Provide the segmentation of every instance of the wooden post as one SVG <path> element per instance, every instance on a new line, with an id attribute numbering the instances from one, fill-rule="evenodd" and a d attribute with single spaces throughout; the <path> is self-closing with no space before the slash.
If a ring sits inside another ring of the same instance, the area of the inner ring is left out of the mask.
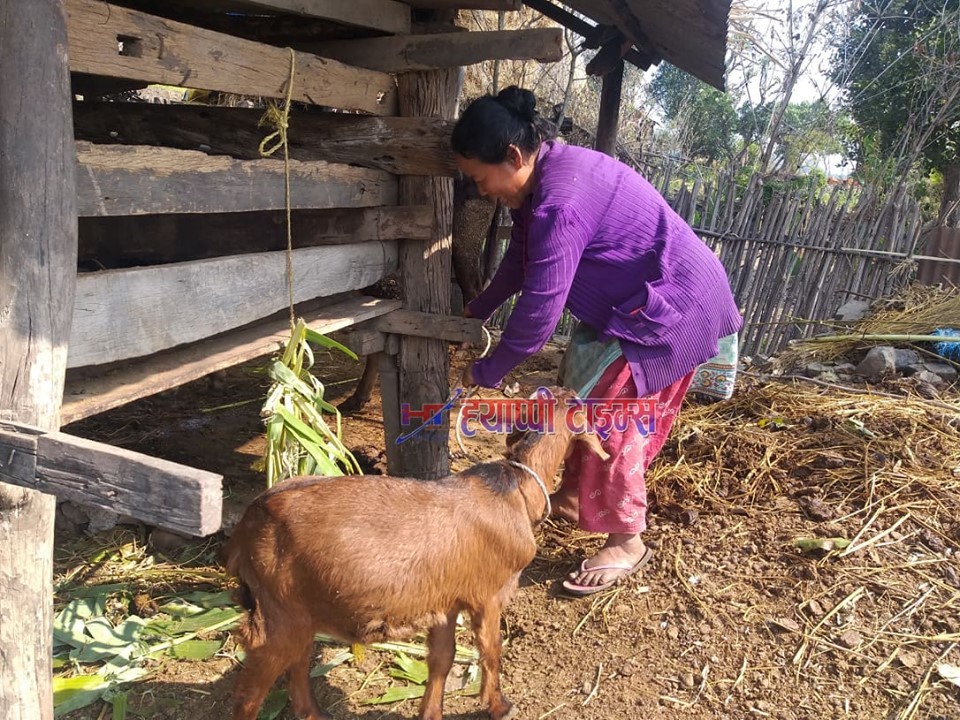
<path id="1" fill-rule="evenodd" d="M 430 204 L 434 207 L 435 235 L 430 241 L 406 240 L 401 242 L 399 264 L 401 283 L 401 299 L 406 310 L 446 314 L 450 309 L 451 229 L 453 186 L 451 177 L 400 177 L 399 204 Z M 448 349 L 446 341 L 407 336 L 400 339 L 399 366 L 399 396 L 415 412 L 427 404 L 445 403 L 450 395 Z M 400 115 L 452 119 L 455 115 L 459 83 L 459 69 L 453 69 L 409 73 L 398 76 Z M 424 431 L 398 448 L 398 468 L 390 468 L 390 473 L 425 479 L 435 479 L 449 475 L 449 417 L 445 417 L 441 426 Z M 388 446 L 396 440 L 388 435 L 386 441 Z M 415 424 L 401 429 L 408 433 Z"/>
<path id="2" fill-rule="evenodd" d="M 624 63 L 622 59 L 611 72 L 603 76 L 599 114 L 595 149 L 610 155 L 616 157 L 616 149 Z"/>
<path id="3" fill-rule="evenodd" d="M 77 227 L 74 145 L 64 9 L 61 0 L 4 0 L 0 21 L 0 164 L 0 394 L 0 418 L 57 431 L 62 398 L 76 277 Z M 51 685 L 53 593 L 52 583 L 54 496 L 0 482 L 0 717 L 10 720 L 46 720 L 53 717 Z M 0 460 L 4 466 L 23 462 L 15 449 Z"/>

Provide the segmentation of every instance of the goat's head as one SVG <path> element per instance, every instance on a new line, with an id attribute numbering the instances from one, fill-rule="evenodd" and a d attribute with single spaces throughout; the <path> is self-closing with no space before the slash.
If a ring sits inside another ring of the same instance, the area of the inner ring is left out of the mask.
<path id="1" fill-rule="evenodd" d="M 539 400 L 547 406 L 552 406 L 553 415 L 552 432 L 540 432 L 536 430 L 513 431 L 507 438 L 505 455 L 509 459 L 529 464 L 533 463 L 554 470 L 571 453 L 576 442 L 582 442 L 604 460 L 609 459 L 609 455 L 603 448 L 597 436 L 589 426 L 586 409 L 578 403 L 577 395 L 569 389 L 560 387 L 547 387 L 549 394 L 538 391 L 530 396 L 529 400 Z"/>

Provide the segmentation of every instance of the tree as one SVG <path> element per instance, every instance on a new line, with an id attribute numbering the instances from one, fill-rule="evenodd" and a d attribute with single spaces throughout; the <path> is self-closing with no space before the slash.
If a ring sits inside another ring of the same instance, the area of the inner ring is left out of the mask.
<path id="1" fill-rule="evenodd" d="M 716 90 L 690 75 L 665 62 L 658 67 L 650 84 L 649 93 L 677 134 L 679 149 L 684 155 L 719 162 L 731 160 L 736 153 L 739 118 L 731 95 Z"/>
<path id="2" fill-rule="evenodd" d="M 845 102 L 857 125 L 856 146 L 858 161 L 867 162 L 872 154 L 894 158 L 896 162 L 889 172 L 901 182 L 917 162 L 943 176 L 943 187 L 939 212 L 942 224 L 956 225 L 960 214 L 956 209 L 960 196 L 960 0 L 945 0 L 934 5 L 921 0 L 868 0 L 853 9 L 849 24 L 849 34 L 836 45 L 836 63 L 831 78 L 845 90 Z"/>

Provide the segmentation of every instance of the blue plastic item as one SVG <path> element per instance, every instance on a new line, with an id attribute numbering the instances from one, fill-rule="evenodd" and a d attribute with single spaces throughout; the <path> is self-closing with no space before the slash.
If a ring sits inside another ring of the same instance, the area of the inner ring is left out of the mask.
<path id="1" fill-rule="evenodd" d="M 935 342 L 932 346 L 933 351 L 940 356 L 955 362 L 960 362 L 960 342 Z M 960 329 L 950 328 L 938 328 L 931 334 L 943 337 L 955 337 L 960 338 Z"/>

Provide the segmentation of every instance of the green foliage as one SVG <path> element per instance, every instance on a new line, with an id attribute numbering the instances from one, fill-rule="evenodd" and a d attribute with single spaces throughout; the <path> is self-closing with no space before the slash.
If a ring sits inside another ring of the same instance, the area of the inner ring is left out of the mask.
<path id="1" fill-rule="evenodd" d="M 956 92 L 960 79 L 960 0 L 932 4 L 916 0 L 886 0 L 882 2 L 858 4 L 850 23 L 850 31 L 835 47 L 835 62 L 830 76 L 845 92 L 845 101 L 857 125 L 848 140 L 859 162 L 861 175 L 881 184 L 899 179 L 897 160 L 910 157 L 911 145 L 917 144 L 921 161 L 927 169 L 943 169 L 958 162 L 960 146 L 960 99 Z"/>
<path id="2" fill-rule="evenodd" d="M 716 90 L 690 75 L 664 62 L 659 67 L 650 84 L 649 93 L 679 135 L 680 151 L 685 155 L 715 162 L 728 161 L 736 154 L 738 124 L 740 120 L 730 95 Z"/>
<path id="3" fill-rule="evenodd" d="M 130 602 L 130 592 L 122 585 L 112 584 L 78 588 L 70 593 L 71 598 L 55 617 L 53 647 L 56 673 L 53 679 L 54 713 L 57 717 L 101 700 L 111 704 L 113 719 L 122 720 L 128 714 L 128 698 L 121 686 L 146 677 L 159 661 L 169 658 L 192 661 L 208 659 L 222 650 L 223 640 L 197 638 L 233 627 L 242 615 L 238 609 L 224 606 L 223 593 L 195 592 L 192 602 L 182 598 L 160 607 L 157 615 L 148 620 L 126 612 Z"/>
<path id="4" fill-rule="evenodd" d="M 302 319 L 296 323 L 282 357 L 272 360 L 267 371 L 273 383 L 260 414 L 265 418 L 266 430 L 265 466 L 268 488 L 288 477 L 316 474 L 338 476 L 348 472 L 361 472 L 355 458 L 343 444 L 341 430 L 341 417 L 337 409 L 324 400 L 324 385 L 309 372 L 315 361 L 310 343 L 339 350 L 356 360 L 356 355 L 344 346 L 309 329 Z M 323 416 L 325 412 L 335 417 L 335 427 L 330 427 Z"/>

